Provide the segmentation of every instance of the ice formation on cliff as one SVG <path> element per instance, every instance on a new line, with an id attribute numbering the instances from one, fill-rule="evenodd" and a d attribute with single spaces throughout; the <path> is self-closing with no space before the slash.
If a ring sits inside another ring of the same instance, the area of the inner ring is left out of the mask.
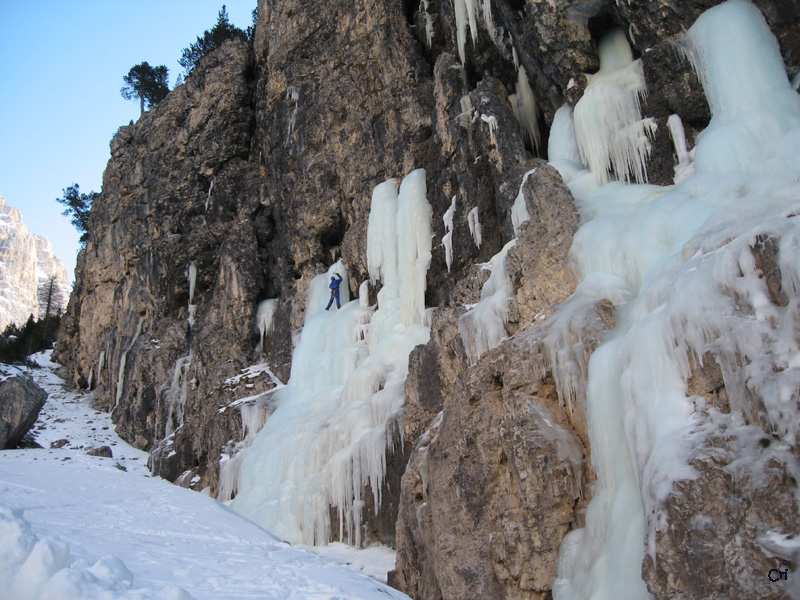
<path id="1" fill-rule="evenodd" d="M 508 95 L 514 113 L 522 128 L 524 138 L 528 140 L 533 150 L 536 151 L 540 144 L 540 135 L 538 123 L 538 106 L 533 92 L 530 86 L 526 71 L 523 65 L 518 68 L 518 80 L 515 87 L 517 93 Z"/>
<path id="2" fill-rule="evenodd" d="M 588 166 L 601 184 L 608 182 L 610 173 L 620 180 L 643 182 L 647 179 L 645 163 L 651 149 L 649 138 L 655 133 L 656 123 L 651 119 L 641 119 L 640 100 L 647 94 L 641 60 L 634 60 L 623 30 L 616 29 L 602 38 L 599 45 L 600 71 L 592 76 L 582 98 L 574 108 L 574 126 L 582 162 Z"/>
<path id="3" fill-rule="evenodd" d="M 486 266 L 492 273 L 482 287 L 480 301 L 458 319 L 458 328 L 466 351 L 473 364 L 482 354 L 495 347 L 507 336 L 506 325 L 508 321 L 509 302 L 514 295 L 514 289 L 506 270 L 505 263 L 507 253 L 516 243 L 516 237 L 502 248 L 498 254 L 494 255 Z"/>
<path id="4" fill-rule="evenodd" d="M 583 224 L 575 236 L 571 253 L 597 297 L 616 298 L 618 324 L 588 362 L 587 413 L 593 463 L 598 479 L 586 516 L 586 527 L 570 532 L 562 543 L 553 598 L 649 599 L 640 573 L 645 551 L 655 557 L 654 532 L 664 525 L 660 505 L 677 480 L 698 476 L 687 460 L 697 434 L 699 397 L 688 397 L 686 381 L 691 374 L 690 355 L 700 359 L 711 351 L 722 368 L 736 429 L 728 429 L 728 436 L 745 435 L 754 423 L 765 422 L 776 438 L 765 453 L 778 452 L 795 443 L 800 421 L 796 392 L 800 387 L 800 366 L 796 327 L 800 286 L 800 216 L 800 98 L 790 86 L 777 45 L 760 12 L 747 0 L 730 0 L 704 13 L 686 35 L 683 45 L 700 77 L 713 114 L 710 124 L 696 140 L 694 172 L 679 185 L 666 188 L 612 182 L 596 189 L 585 183 L 585 173 L 568 160 L 554 161 L 579 203 Z M 784 305 L 770 301 L 762 273 L 756 266 L 753 247 L 772 239 L 778 249 L 782 285 L 789 299 Z M 607 166 L 594 149 L 589 164 L 602 179 Z M 748 398 L 749 389 L 757 390 L 765 405 L 757 416 Z M 583 119 L 583 139 L 597 137 L 585 130 L 593 124 Z M 756 462 L 757 456 L 742 456 L 740 460 Z M 617 82 L 630 91 L 627 79 Z M 563 305 L 579 300 L 580 292 Z"/>
<path id="5" fill-rule="evenodd" d="M 257 326 L 259 333 L 259 348 L 263 353 L 265 350 L 265 344 L 273 330 L 275 313 L 277 305 L 277 299 L 265 299 L 258 304 L 256 315 Z"/>
<path id="6" fill-rule="evenodd" d="M 425 171 L 420 168 L 406 176 L 398 189 L 395 179 L 378 185 L 373 192 L 368 228 L 368 267 L 371 278 L 382 281 L 376 308 L 368 306 L 368 286 L 361 285 L 361 300 L 349 302 L 347 271 L 340 261 L 310 283 L 305 324 L 293 357 L 291 375 L 287 385 L 274 393 L 276 407 L 241 460 L 241 473 L 232 507 L 290 541 L 324 545 L 331 536 L 331 505 L 338 513 L 339 537 L 360 544 L 364 486 L 370 484 L 374 506 L 379 506 L 386 456 L 396 442 L 395 419 L 402 407 L 409 352 L 415 345 L 426 343 L 430 335 L 424 301 L 426 274 L 431 258 L 431 208 L 426 199 Z M 325 311 L 332 273 L 342 274 L 342 308 Z"/>
<path id="7" fill-rule="evenodd" d="M 443 216 L 443 221 L 446 233 L 441 239 L 445 249 L 446 261 L 448 272 L 450 272 L 453 256 L 452 239 L 454 224 L 454 219 L 456 207 L 456 196 L 453 196 L 452 201 L 450 206 Z"/>
<path id="8" fill-rule="evenodd" d="M 482 242 L 481 231 L 481 226 L 479 218 L 479 210 L 477 206 L 475 206 L 468 212 L 468 224 L 470 233 L 477 248 L 480 248 Z"/>

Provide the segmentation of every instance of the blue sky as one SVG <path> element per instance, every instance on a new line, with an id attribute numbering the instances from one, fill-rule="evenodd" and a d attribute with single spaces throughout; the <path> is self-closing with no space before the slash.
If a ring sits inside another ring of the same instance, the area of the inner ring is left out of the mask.
<path id="1" fill-rule="evenodd" d="M 258 0 L 0 0 L 0 193 L 8 203 L 22 211 L 24 223 L 33 232 L 48 237 L 73 278 L 79 236 L 55 201 L 70 184 L 79 183 L 81 192 L 101 191 L 102 174 L 110 156 L 109 141 L 119 127 L 139 118 L 139 102 L 122 99 L 120 91 L 130 67 L 142 62 L 168 66 L 171 89 L 182 69 L 177 62 L 183 50 L 214 25 L 223 2 L 233 24 L 243 29 L 249 26 Z"/>

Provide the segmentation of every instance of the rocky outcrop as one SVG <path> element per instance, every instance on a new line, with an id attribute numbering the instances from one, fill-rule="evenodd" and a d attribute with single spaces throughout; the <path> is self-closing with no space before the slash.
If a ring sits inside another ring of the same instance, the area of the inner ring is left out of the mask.
<path id="1" fill-rule="evenodd" d="M 421 436 L 402 481 L 403 493 L 397 529 L 398 560 L 389 581 L 413 597 L 450 599 L 474 597 L 546 598 L 556 573 L 556 560 L 560 542 L 584 509 L 592 478 L 585 447 L 560 402 L 552 377 L 531 372 L 546 359 L 537 352 L 536 330 L 528 330 L 487 354 L 459 380 L 430 429 Z"/>
<path id="2" fill-rule="evenodd" d="M 21 375 L 17 375 L 0 381 L 0 449 L 15 448 L 36 421 L 38 415 L 46 400 L 48 394 L 27 377 Z"/>
<path id="3" fill-rule="evenodd" d="M 713 0 L 686 4 L 657 0 L 632 5 L 604 0 L 492 2 L 493 26 L 479 14 L 461 53 L 454 5 L 440 0 L 424 2 L 260 0 L 254 48 L 234 41 L 205 58 L 185 83 L 134 125 L 121 128 L 90 220 L 89 239 L 78 260 L 77 279 L 59 341 L 57 357 L 77 385 L 92 388 L 97 406 L 110 411 L 120 434 L 139 447 L 151 450 L 153 471 L 185 486 L 219 492 L 220 459 L 239 449 L 246 434 L 242 415 L 290 372 L 292 351 L 303 323 L 310 280 L 340 259 L 348 269 L 351 297 L 368 278 L 366 243 L 370 196 L 376 184 L 424 166 L 434 235 L 425 302 L 432 309 L 430 341 L 410 353 L 404 412 L 390 423 L 403 433 L 387 454 L 388 466 L 379 508 L 368 491 L 363 540 L 397 544 L 398 561 L 391 581 L 416 598 L 550 598 L 560 539 L 582 524 L 594 481 L 586 411 L 588 359 L 616 323 L 619 300 L 574 293 L 578 279 L 569 252 L 580 218 L 571 193 L 558 172 L 547 164 L 546 140 L 558 108 L 577 105 L 598 65 L 597 41 L 612 28 L 623 28 L 648 84 L 641 115 L 654 123 L 647 167 L 649 182 L 671 184 L 676 160 L 666 119 L 680 115 L 690 145 L 711 118 L 698 81 L 679 49 L 681 34 Z M 652 547 L 642 567 L 648 587 L 656 597 L 741 597 L 768 560 L 753 548 L 761 523 L 777 522 L 775 511 L 792 512 L 790 456 L 764 458 L 765 476 L 754 480 L 734 459 L 738 447 L 758 451 L 756 429 L 736 439 L 698 436 L 692 462 L 698 479 L 679 482 L 651 522 Z M 504 265 L 513 289 L 506 325 L 507 340 L 477 359 L 467 355 L 458 321 L 478 300 L 489 273 L 485 264 L 516 236 Z M 790 74 L 799 71 L 796 7 L 788 2 L 759 2 L 779 39 Z M 694 370 L 695 394 L 709 403 L 702 422 L 724 419 L 729 374 L 713 371 L 710 359 Z M 696 556 L 711 573 L 714 546 L 731 555 L 746 545 L 751 566 L 714 575 L 714 590 L 689 578 Z M 777 246 L 764 239 L 753 257 L 768 280 L 770 302 L 790 306 L 774 256 Z M 515 59 L 525 70 L 537 107 L 532 109 L 539 139 L 518 120 L 522 89 Z M 259 302 L 275 298 L 274 327 L 263 336 L 256 323 Z M 513 206 L 520 192 L 530 219 L 514 231 Z M 751 424 L 767 434 L 754 407 Z M 774 511 L 758 497 L 778 497 Z M 374 304 L 378 287 L 371 281 L 368 296 Z M 715 528 L 696 515 L 711 513 Z M 798 525 L 786 517 L 783 531 Z"/>
<path id="4" fill-rule="evenodd" d="M 257 301 L 278 294 L 258 258 L 275 228 L 261 227 L 259 240 L 249 222 L 267 224 L 255 165 L 248 163 L 252 127 L 253 57 L 246 43 L 231 43 L 209 58 L 188 82 L 173 92 L 155 111 L 148 112 L 136 124 L 122 128 L 111 144 L 112 158 L 104 175 L 103 191 L 92 207 L 89 239 L 78 260 L 76 289 L 69 307 L 60 346 L 74 352 L 66 361 L 77 384 L 94 388 L 98 407 L 111 411 L 120 433 L 134 444 L 147 449 L 170 446 L 163 456 L 154 455 L 154 471 L 172 479 L 196 467 L 216 473 L 220 451 L 241 427 L 225 413 L 217 413 L 232 397 L 222 391 L 226 380 L 240 374 L 240 368 L 258 361 L 258 335 L 253 317 Z"/>
<path id="5" fill-rule="evenodd" d="M 55 256 L 50 242 L 44 237 L 31 233 L 24 224 L 19 210 L 9 205 L 0 195 L 0 332 L 9 324 L 23 325 L 32 314 L 37 319 L 45 313 L 47 302 L 46 291 L 52 281 L 54 292 L 51 296 L 51 314 L 63 311 L 70 293 L 69 279 L 62 262 Z"/>

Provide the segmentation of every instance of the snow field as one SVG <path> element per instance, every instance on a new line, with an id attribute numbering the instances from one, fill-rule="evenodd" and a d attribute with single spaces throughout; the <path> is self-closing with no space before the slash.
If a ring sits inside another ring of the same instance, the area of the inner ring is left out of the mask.
<path id="1" fill-rule="evenodd" d="M 55 372 L 46 352 L 34 357 L 43 368 L 28 372 L 50 394 L 35 427 L 36 441 L 45 448 L 0 451 L 0 597 L 12 600 L 144 600 L 295 599 L 406 598 L 401 594 L 355 571 L 288 545 L 252 522 L 209 497 L 176 486 L 147 472 L 147 454 L 129 446 L 115 434 L 108 414 L 92 410 L 90 397 L 69 393 Z M 371 574 L 384 575 L 393 555 L 388 549 L 370 549 L 361 553 L 336 548 L 336 559 L 359 565 Z M 114 458 L 88 456 L 85 449 L 106 445 L 113 449 Z M 59 440 L 68 440 L 61 448 L 46 448 Z"/>

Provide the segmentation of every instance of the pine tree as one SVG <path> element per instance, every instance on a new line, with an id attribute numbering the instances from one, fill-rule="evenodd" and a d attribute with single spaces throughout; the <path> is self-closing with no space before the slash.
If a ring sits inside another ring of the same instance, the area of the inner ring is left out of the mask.
<path id="1" fill-rule="evenodd" d="M 39 284 L 37 292 L 40 310 L 39 315 L 40 322 L 44 320 L 44 325 L 43 338 L 47 340 L 51 329 L 50 325 L 53 317 L 60 314 L 62 308 L 66 303 L 67 298 L 63 289 L 59 284 L 55 275 L 51 275 Z"/>
<path id="2" fill-rule="evenodd" d="M 168 69 L 164 65 L 152 67 L 145 61 L 131 68 L 128 74 L 123 77 L 126 85 L 121 89 L 121 95 L 128 100 L 136 98 L 140 100 L 141 113 L 157 104 L 169 93 L 168 80 Z"/>
<path id="3" fill-rule="evenodd" d="M 198 37 L 196 42 L 183 50 L 181 59 L 177 62 L 185 69 L 185 75 L 188 76 L 197 65 L 203 57 L 220 46 L 226 41 L 232 39 L 242 39 L 248 41 L 248 33 L 236 27 L 229 22 L 228 15 L 224 4 L 218 14 L 217 22 L 211 30 L 206 30 L 202 38 Z"/>
<path id="4" fill-rule="evenodd" d="M 79 192 L 79 184 L 74 184 L 63 190 L 63 198 L 56 198 L 56 201 L 68 207 L 62 213 L 62 215 L 71 217 L 71 223 L 81 234 L 80 242 L 83 244 L 88 240 L 88 222 L 92 203 L 99 194 L 93 191 L 87 194 Z"/>

